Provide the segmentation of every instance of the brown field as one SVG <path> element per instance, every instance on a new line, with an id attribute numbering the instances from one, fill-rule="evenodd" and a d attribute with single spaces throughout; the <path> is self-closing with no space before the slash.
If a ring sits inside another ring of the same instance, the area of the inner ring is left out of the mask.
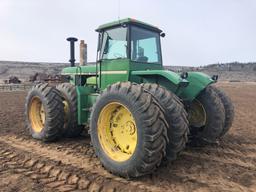
<path id="1" fill-rule="evenodd" d="M 229 94 L 234 103 L 236 114 L 233 126 L 229 133 L 220 141 L 218 145 L 209 146 L 202 148 L 188 148 L 172 163 L 161 167 L 151 175 L 146 176 L 136 179 L 128 180 L 114 176 L 107 172 L 101 165 L 95 156 L 88 137 L 81 137 L 77 139 L 63 139 L 53 143 L 42 143 L 31 138 L 26 130 L 23 116 L 25 92 L 4 92 L 0 93 L 0 191 L 66 191 L 160 191 L 247 191 L 256 191 L 256 83 L 222 83 L 217 85 L 221 87 Z"/>

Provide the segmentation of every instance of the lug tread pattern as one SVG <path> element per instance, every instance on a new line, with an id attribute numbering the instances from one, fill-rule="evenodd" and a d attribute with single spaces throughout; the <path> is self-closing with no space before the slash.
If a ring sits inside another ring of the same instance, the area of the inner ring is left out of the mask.
<path id="1" fill-rule="evenodd" d="M 221 133 L 223 132 L 225 116 L 225 110 L 221 100 L 218 95 L 211 86 L 208 86 L 200 93 L 196 99 L 203 105 L 206 112 L 207 119 L 206 120 L 206 125 L 200 128 L 194 127 L 190 127 L 191 131 L 190 140 L 190 144 L 193 146 L 202 146 L 206 145 L 210 143 L 216 143 L 220 137 Z"/>
<path id="2" fill-rule="evenodd" d="M 68 115 L 68 122 L 65 124 L 64 125 L 63 135 L 66 137 L 70 137 L 70 138 L 79 136 L 83 130 L 83 126 L 82 125 L 78 125 L 78 113 L 77 94 L 75 85 L 73 85 L 69 83 L 63 83 L 56 86 L 56 88 L 61 92 L 62 96 L 62 99 L 64 99 L 68 102 L 70 111 Z"/>
<path id="3" fill-rule="evenodd" d="M 234 107 L 231 100 L 227 95 L 225 92 L 218 88 L 214 86 L 211 86 L 212 89 L 217 93 L 221 100 L 224 106 L 225 114 L 225 122 L 223 130 L 220 135 L 221 137 L 225 135 L 230 129 L 232 126 L 232 125 L 234 118 L 235 113 L 234 111 Z"/>
<path id="4" fill-rule="evenodd" d="M 170 160 L 174 160 L 176 159 L 178 154 L 184 149 L 188 140 L 189 126 L 188 127 L 187 113 L 183 105 L 178 97 L 163 87 L 157 84 L 145 83 L 144 85 L 143 83 L 143 88 L 149 91 L 154 97 L 165 111 L 165 116 L 169 126 L 168 130 L 167 130 L 169 142 L 166 148 L 167 159 Z"/>
<path id="5" fill-rule="evenodd" d="M 33 138 L 45 141 L 53 141 L 60 137 L 61 135 L 63 125 L 64 121 L 63 116 L 64 112 L 63 105 L 60 92 L 53 87 L 50 86 L 46 83 L 39 83 L 41 84 L 34 85 L 28 93 L 25 104 L 25 110 L 26 126 L 28 130 L 29 130 Z M 29 119 L 29 114 L 30 101 L 33 97 L 34 96 L 38 96 L 42 101 L 42 102 L 46 104 L 44 105 L 46 116 L 45 125 L 40 135 L 36 134 L 33 130 Z"/>
<path id="6" fill-rule="evenodd" d="M 101 157 L 102 155 L 99 151 L 99 149 L 95 148 L 95 152 L 103 164 L 106 169 L 112 173 L 120 176 L 128 178 L 132 177 L 136 177 L 151 173 L 160 165 L 162 160 L 166 153 L 166 145 L 168 142 L 168 138 L 167 133 L 168 125 L 165 119 L 164 115 L 164 111 L 160 108 L 158 103 L 153 96 L 144 90 L 142 86 L 134 83 L 128 82 L 120 82 L 109 86 L 108 88 L 104 90 L 95 103 L 92 111 L 90 131 L 93 145 L 95 140 L 92 133 L 96 129 L 97 121 L 98 117 L 95 116 L 94 112 L 97 108 L 100 101 L 110 94 L 119 94 L 126 95 L 126 97 L 133 105 L 135 109 L 140 115 L 139 119 L 142 123 L 143 127 L 140 128 L 145 130 L 144 141 L 143 146 L 140 150 L 140 154 L 136 158 L 136 163 L 131 164 L 127 170 L 123 170 L 121 171 L 116 169 L 115 165 L 106 164 Z M 96 121 L 93 123 L 91 122 Z"/>

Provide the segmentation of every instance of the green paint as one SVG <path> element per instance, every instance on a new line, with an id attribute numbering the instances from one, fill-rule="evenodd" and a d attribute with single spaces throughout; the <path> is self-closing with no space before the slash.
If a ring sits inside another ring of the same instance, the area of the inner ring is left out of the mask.
<path id="1" fill-rule="evenodd" d="M 177 95 L 180 97 L 184 100 L 188 100 L 191 101 L 197 97 L 197 96 L 204 88 L 213 83 L 215 83 L 215 81 L 211 79 L 211 77 L 203 73 L 199 72 L 188 72 L 188 76 L 187 80 L 189 81 L 189 85 L 180 93 Z"/>
<path id="2" fill-rule="evenodd" d="M 147 70 L 145 71 L 133 71 L 132 70 L 131 75 L 135 77 L 131 77 L 135 82 L 140 83 L 156 83 L 161 85 L 170 91 L 176 94 L 179 94 L 189 83 L 186 79 L 182 79 L 178 74 L 171 71 L 163 70 Z"/>
<path id="3" fill-rule="evenodd" d="M 161 32 L 161 30 L 157 27 L 153 25 L 134 19 L 130 18 L 126 18 L 124 19 L 118 20 L 116 21 L 101 25 L 95 30 L 98 32 L 99 32 L 106 29 L 115 27 L 126 24 L 142 25 L 143 26 L 153 28 L 151 29 L 157 31 Z"/>
<path id="4" fill-rule="evenodd" d="M 95 65 L 91 65 L 89 66 L 84 66 L 70 67 L 64 68 L 61 73 L 63 75 L 78 74 L 82 74 L 84 73 L 89 75 L 93 75 L 95 76 L 96 71 L 96 67 Z"/>
<path id="5" fill-rule="evenodd" d="M 82 86 L 77 86 L 76 88 L 77 92 L 78 102 L 78 124 L 80 125 L 89 123 L 88 122 L 88 120 L 90 116 L 91 109 L 96 100 L 96 99 L 98 95 L 99 94 L 95 93 L 95 89 L 91 86 L 84 87 Z"/>
<path id="6" fill-rule="evenodd" d="M 96 77 L 89 77 L 88 79 L 87 77 L 87 82 L 86 83 L 90 85 L 96 85 Z"/>

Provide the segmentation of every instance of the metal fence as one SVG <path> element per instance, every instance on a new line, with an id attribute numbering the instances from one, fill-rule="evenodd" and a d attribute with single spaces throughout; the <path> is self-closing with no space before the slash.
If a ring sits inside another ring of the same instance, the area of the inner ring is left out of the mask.
<path id="1" fill-rule="evenodd" d="M 32 84 L 0 84 L 0 92 L 4 92 L 17 91 L 25 91 L 29 90 L 32 86 Z"/>

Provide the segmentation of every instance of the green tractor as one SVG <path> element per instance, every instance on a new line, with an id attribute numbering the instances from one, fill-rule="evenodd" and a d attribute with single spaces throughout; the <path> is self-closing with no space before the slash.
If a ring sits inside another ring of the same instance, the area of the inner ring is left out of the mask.
<path id="1" fill-rule="evenodd" d="M 63 136 L 68 137 L 79 136 L 85 127 L 89 127 L 88 132 L 91 138 L 91 142 L 97 156 L 105 168 L 112 173 L 124 177 L 136 177 L 150 173 L 156 169 L 163 161 L 176 159 L 178 154 L 183 150 L 188 143 L 203 145 L 217 142 L 231 127 L 234 115 L 234 108 L 229 98 L 220 90 L 212 85 L 217 81 L 217 76 L 210 77 L 200 72 L 189 72 L 178 74 L 163 68 L 160 38 L 166 36 L 158 27 L 129 18 L 99 26 L 96 31 L 99 32 L 96 65 L 74 66 L 74 44 L 75 38 L 68 38 L 71 43 L 71 67 L 62 69 L 62 75 L 68 77 L 68 82 L 53 86 L 46 84 L 38 84 L 32 87 L 26 99 L 26 124 L 33 138 L 45 141 L 53 141 Z"/>

